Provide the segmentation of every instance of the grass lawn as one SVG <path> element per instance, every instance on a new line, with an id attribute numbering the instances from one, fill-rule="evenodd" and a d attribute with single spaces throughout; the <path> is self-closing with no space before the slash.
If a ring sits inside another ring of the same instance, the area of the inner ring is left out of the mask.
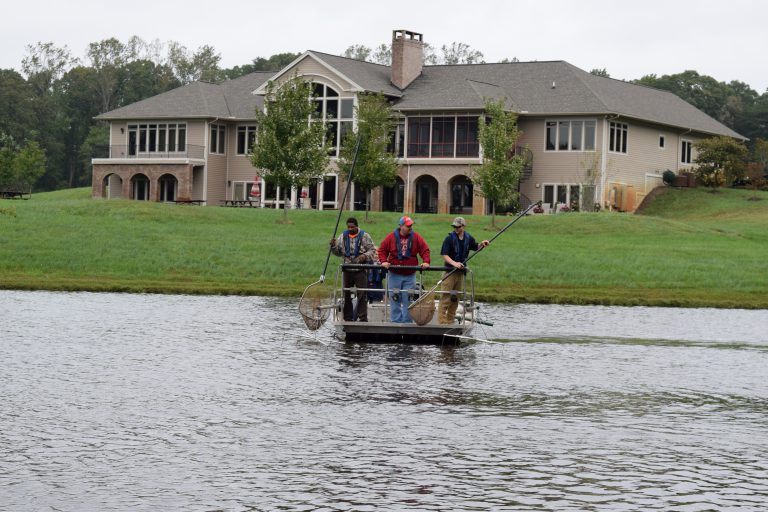
<path id="1" fill-rule="evenodd" d="M 202 207 L 118 200 L 91 200 L 89 187 L 34 195 L 30 201 L 0 200 L 0 288 L 214 294 L 298 295 L 321 275 L 337 211 L 289 211 L 290 225 L 280 224 L 281 210 Z M 640 215 L 601 212 L 530 216 L 518 222 L 471 262 L 477 278 L 478 300 L 516 302 L 768 308 L 768 194 L 741 190 L 669 189 Z M 432 247 L 434 261 L 438 264 L 441 241 L 450 230 L 452 215 L 414 215 L 417 229 Z M 363 212 L 355 212 L 363 227 L 378 242 L 393 228 L 400 214 L 373 212 L 366 224 Z M 478 239 L 491 238 L 490 217 L 467 217 L 467 229 Z M 338 259 L 333 258 L 327 275 L 333 276 Z M 511 217 L 497 217 L 498 228 L 510 221 Z M 342 213 L 342 224 L 350 212 Z"/>

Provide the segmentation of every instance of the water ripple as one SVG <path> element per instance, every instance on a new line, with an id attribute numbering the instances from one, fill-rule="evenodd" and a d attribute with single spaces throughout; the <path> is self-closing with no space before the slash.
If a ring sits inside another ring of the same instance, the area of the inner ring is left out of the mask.
<path id="1" fill-rule="evenodd" d="M 669 327 L 718 313 L 640 308 L 585 310 L 490 306 L 485 310 L 514 320 L 520 329 L 496 323 L 514 343 L 457 348 L 321 344 L 294 334 L 302 329 L 293 300 L 262 298 L 0 292 L 0 316 L 8 327 L 0 341 L 0 509 L 5 510 L 494 510 L 765 510 L 768 491 L 768 450 L 763 440 L 768 424 L 768 383 L 763 375 L 768 362 L 759 318 L 749 315 L 755 333 L 740 327 L 727 336 L 716 329 L 637 328 L 653 316 Z M 625 326 L 612 334 L 588 327 L 617 322 Z M 572 328 L 568 335 L 561 321 L 549 322 L 560 314 Z"/>

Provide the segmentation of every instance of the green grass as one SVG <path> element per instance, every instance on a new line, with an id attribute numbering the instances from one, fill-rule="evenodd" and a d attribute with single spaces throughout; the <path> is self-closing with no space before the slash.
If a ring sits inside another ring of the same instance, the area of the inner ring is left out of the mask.
<path id="1" fill-rule="evenodd" d="M 296 296 L 321 274 L 338 212 L 290 211 L 291 225 L 280 224 L 281 210 L 182 206 L 143 202 L 92 200 L 88 188 L 33 195 L 31 201 L 0 201 L 0 288 L 215 294 L 255 294 Z M 522 219 L 495 241 L 489 249 L 472 259 L 480 301 L 768 308 L 768 194 L 761 192 L 756 202 L 751 191 L 723 190 L 715 194 L 703 189 L 669 190 L 640 215 L 609 213 L 538 215 Z M 430 244 L 436 263 L 452 215 L 415 215 L 417 229 Z M 364 212 L 354 213 L 377 243 L 394 227 L 399 214 L 374 212 L 369 223 L 363 223 Z M 478 239 L 492 237 L 488 217 L 468 217 L 468 230 Z M 332 258 L 328 273 L 333 276 L 338 258 Z M 512 218 L 497 217 L 498 228 Z"/>

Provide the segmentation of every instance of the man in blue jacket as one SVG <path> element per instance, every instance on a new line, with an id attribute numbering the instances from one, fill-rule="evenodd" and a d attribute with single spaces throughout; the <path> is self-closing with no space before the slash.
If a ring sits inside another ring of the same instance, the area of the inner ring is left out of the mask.
<path id="1" fill-rule="evenodd" d="M 466 222 L 463 217 L 456 217 L 452 223 L 453 230 L 444 240 L 441 250 L 441 254 L 447 266 L 457 269 L 451 275 L 444 275 L 438 310 L 438 323 L 443 324 L 452 324 L 458 307 L 460 293 L 464 286 L 465 263 L 471 250 L 479 251 L 490 243 L 487 239 L 479 243 L 465 230 Z"/>

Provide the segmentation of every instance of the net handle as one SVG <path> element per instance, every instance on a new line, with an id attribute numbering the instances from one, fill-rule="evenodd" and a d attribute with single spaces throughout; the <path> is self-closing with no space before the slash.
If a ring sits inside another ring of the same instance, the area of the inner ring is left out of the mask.
<path id="1" fill-rule="evenodd" d="M 333 233 L 332 238 L 335 239 L 337 235 L 339 224 L 349 191 L 351 187 L 353 173 L 355 168 L 359 152 L 361 140 L 361 133 L 359 133 L 357 138 L 353 162 L 348 175 L 347 182 L 342 201 L 340 205 Z M 332 247 L 329 246 L 323 270 L 319 280 L 320 283 L 324 282 L 325 276 L 331 255 Z"/>

